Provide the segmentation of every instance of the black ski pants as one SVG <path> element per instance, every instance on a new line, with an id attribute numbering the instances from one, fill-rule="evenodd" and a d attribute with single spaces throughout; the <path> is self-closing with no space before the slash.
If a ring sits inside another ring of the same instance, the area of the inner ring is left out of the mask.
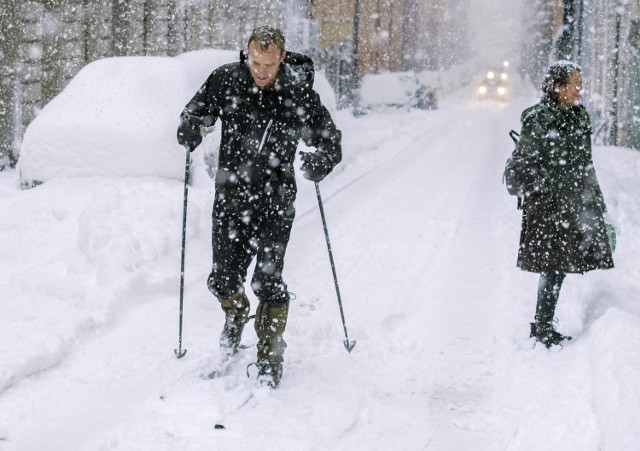
<path id="1" fill-rule="evenodd" d="M 289 294 L 282 276 L 285 255 L 294 216 L 293 203 L 283 206 L 263 194 L 262 197 L 245 194 L 234 200 L 224 195 L 217 195 L 214 203 L 213 214 L 212 244 L 213 252 L 213 267 L 208 279 L 208 288 L 217 298 L 228 299 L 235 293 L 243 291 L 248 269 L 254 257 L 258 257 L 250 287 L 261 302 L 276 303 L 284 303 L 289 301 Z"/>

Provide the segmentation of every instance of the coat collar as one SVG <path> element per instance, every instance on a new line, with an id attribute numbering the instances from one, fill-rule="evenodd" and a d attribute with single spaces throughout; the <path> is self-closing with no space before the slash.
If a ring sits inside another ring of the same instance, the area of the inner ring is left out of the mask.
<path id="1" fill-rule="evenodd" d="M 568 108 L 562 107 L 545 95 L 541 99 L 540 104 L 547 108 L 547 109 L 553 116 L 555 120 L 565 124 L 574 124 L 580 128 L 591 132 L 591 123 L 589 115 L 586 109 L 582 104 L 574 106 Z"/>
<path id="2" fill-rule="evenodd" d="M 295 88 L 312 88 L 313 86 L 315 72 L 313 62 L 308 56 L 294 52 L 287 51 L 284 61 L 281 64 L 277 76 L 275 85 L 271 90 L 278 90 L 284 88 L 292 89 Z M 245 51 L 241 50 L 239 56 L 241 68 L 246 72 L 246 76 L 251 83 L 254 83 L 248 65 L 248 57 Z"/>

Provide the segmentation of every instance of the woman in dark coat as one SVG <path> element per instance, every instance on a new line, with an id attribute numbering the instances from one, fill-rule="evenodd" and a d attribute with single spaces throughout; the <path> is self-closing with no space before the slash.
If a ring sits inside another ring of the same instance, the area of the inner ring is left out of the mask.
<path id="1" fill-rule="evenodd" d="M 516 153 L 526 160 L 533 181 L 526 189 L 517 266 L 524 270 L 540 274 L 535 322 L 531 323 L 531 336 L 548 347 L 572 338 L 556 331 L 553 320 L 561 286 L 567 273 L 583 273 L 591 270 L 613 268 L 612 253 L 604 219 L 606 207 L 592 161 L 590 116 L 581 103 L 582 79 L 580 66 L 567 61 L 559 61 L 549 66 L 542 85 L 543 96 L 539 102 L 522 113 L 522 130 Z"/>

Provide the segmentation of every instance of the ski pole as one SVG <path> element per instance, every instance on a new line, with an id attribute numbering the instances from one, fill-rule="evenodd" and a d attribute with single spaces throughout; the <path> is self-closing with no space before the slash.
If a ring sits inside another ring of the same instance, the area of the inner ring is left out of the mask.
<path id="1" fill-rule="evenodd" d="M 190 168 L 190 149 L 185 145 L 186 153 L 185 170 L 184 193 L 183 213 L 182 230 L 182 242 L 181 261 L 180 284 L 179 330 L 179 344 L 178 349 L 174 349 L 174 353 L 178 359 L 182 358 L 186 354 L 187 350 L 182 348 L 183 313 L 184 295 L 184 278 L 185 258 L 186 236 L 186 223 L 188 199 L 188 187 Z"/>
<path id="2" fill-rule="evenodd" d="M 356 344 L 356 340 L 349 341 L 342 303 L 340 293 L 337 277 L 330 241 L 324 212 L 323 205 L 318 182 L 315 182 L 315 187 L 320 211 L 323 225 L 326 242 L 335 285 L 336 292 L 341 316 L 345 336 L 344 345 L 347 351 L 350 353 Z"/>

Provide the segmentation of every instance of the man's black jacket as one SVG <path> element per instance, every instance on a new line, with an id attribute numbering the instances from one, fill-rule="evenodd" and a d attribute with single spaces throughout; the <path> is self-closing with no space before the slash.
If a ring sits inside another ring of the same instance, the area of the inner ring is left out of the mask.
<path id="1" fill-rule="evenodd" d="M 222 130 L 216 186 L 216 191 L 227 197 L 242 197 L 255 195 L 259 197 L 276 195 L 285 205 L 293 202 L 296 192 L 293 164 L 298 144 L 301 139 L 310 147 L 315 147 L 328 166 L 327 173 L 341 160 L 341 133 L 336 127 L 329 113 L 322 103 L 317 92 L 313 90 L 314 72 L 313 62 L 309 57 L 289 51 L 280 66 L 274 87 L 270 89 L 260 89 L 255 85 L 248 66 L 245 54 L 241 52 L 239 62 L 224 65 L 213 71 L 204 84 L 184 109 L 181 116 L 182 120 L 211 126 L 217 119 L 221 120 Z"/>

